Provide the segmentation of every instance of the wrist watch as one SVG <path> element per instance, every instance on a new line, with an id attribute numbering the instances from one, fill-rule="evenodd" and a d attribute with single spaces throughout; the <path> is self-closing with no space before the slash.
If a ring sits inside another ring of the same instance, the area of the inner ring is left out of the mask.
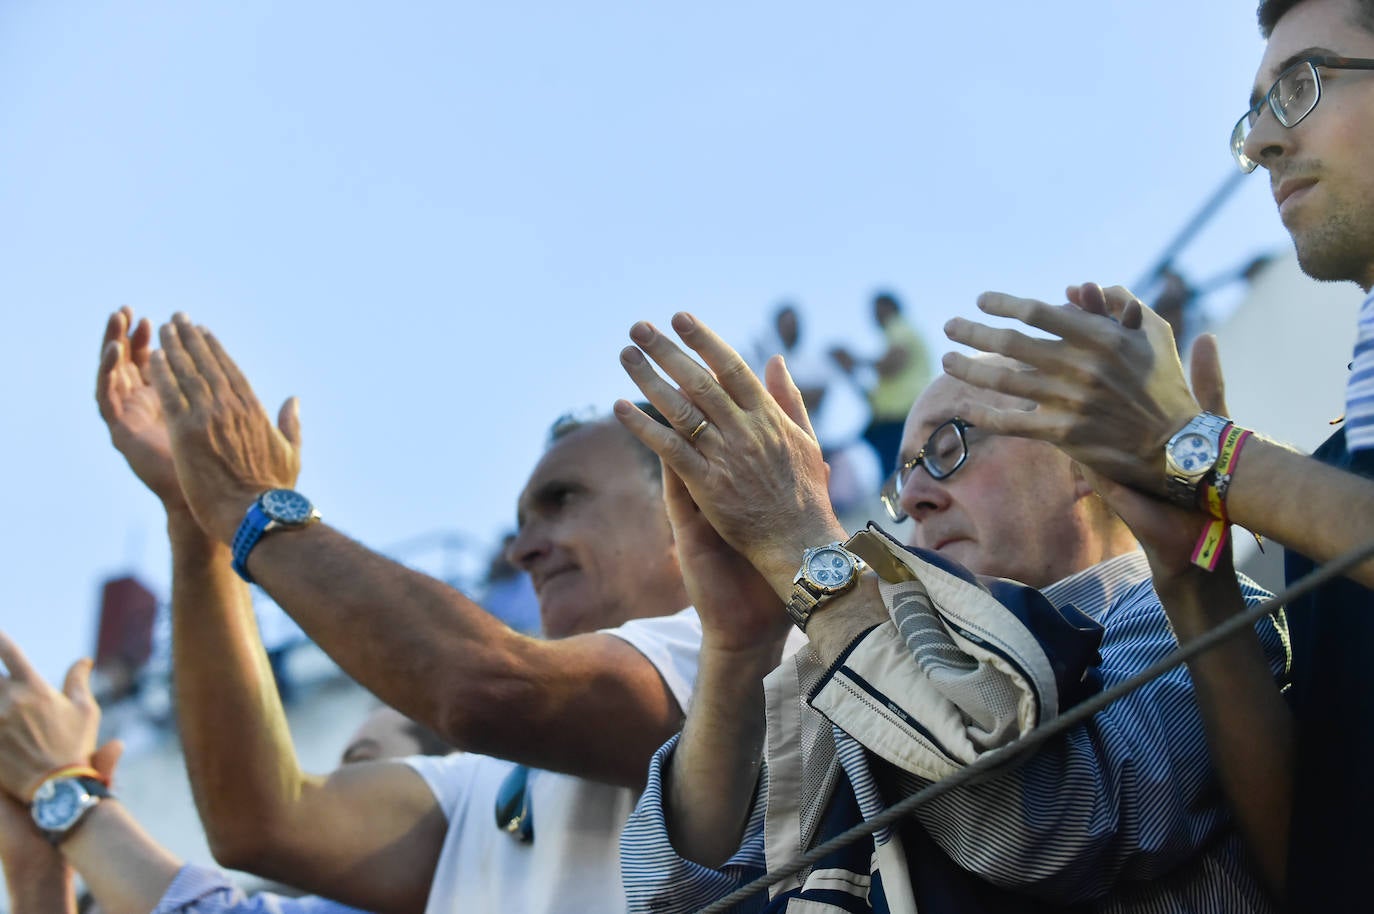
<path id="1" fill-rule="evenodd" d="M 804 632 L 812 614 L 826 602 L 854 587 L 865 566 L 862 559 L 839 542 L 807 549 L 803 555 L 802 564 L 793 581 L 793 588 L 785 607 L 793 622 Z"/>
<path id="2" fill-rule="evenodd" d="M 246 566 L 249 554 L 265 534 L 279 530 L 298 529 L 320 520 L 321 515 L 307 498 L 294 490 L 286 489 L 271 489 L 261 494 L 248 509 L 232 541 L 233 568 L 247 583 L 253 583 Z"/>
<path id="3" fill-rule="evenodd" d="M 1166 467 L 1166 495 L 1170 501 L 1187 508 L 1197 508 L 1200 486 L 1209 474 L 1213 472 L 1219 456 L 1221 440 L 1226 428 L 1231 424 L 1229 420 L 1208 412 L 1203 412 L 1192 419 L 1169 440 L 1165 447 Z"/>
<path id="4" fill-rule="evenodd" d="M 103 782 L 91 777 L 81 776 L 64 777 L 58 776 L 45 781 L 35 793 L 30 808 L 33 820 L 44 833 L 50 843 L 56 846 L 71 834 L 89 811 L 104 799 L 114 796 Z"/>

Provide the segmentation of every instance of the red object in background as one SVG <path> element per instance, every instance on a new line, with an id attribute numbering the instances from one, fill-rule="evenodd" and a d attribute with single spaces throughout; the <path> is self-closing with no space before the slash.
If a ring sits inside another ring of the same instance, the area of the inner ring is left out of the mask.
<path id="1" fill-rule="evenodd" d="M 110 673 L 127 676 L 135 672 L 145 664 L 151 655 L 153 628 L 157 605 L 156 596 L 133 576 L 108 579 L 103 586 L 99 627 L 94 668 Z"/>

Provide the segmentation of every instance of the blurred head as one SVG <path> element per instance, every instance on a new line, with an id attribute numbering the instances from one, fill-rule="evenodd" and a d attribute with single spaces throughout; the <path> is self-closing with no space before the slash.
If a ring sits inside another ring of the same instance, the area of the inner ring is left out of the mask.
<path id="1" fill-rule="evenodd" d="M 341 765 L 418 755 L 446 755 L 453 749 L 427 728 L 387 706 L 380 706 L 369 713 L 350 740 L 341 757 Z"/>
<path id="2" fill-rule="evenodd" d="M 662 480 L 658 458 L 612 418 L 587 422 L 563 421 L 555 425 L 550 444 L 519 497 L 517 508 L 518 532 L 507 548 L 510 561 L 530 574 L 539 602 L 544 634 L 552 639 L 617 626 L 628 619 L 669 614 L 688 605 L 662 497 Z"/>
<path id="3" fill-rule="evenodd" d="M 1076 465 L 1062 451 L 1044 442 L 992 435 L 974 427 L 965 432 L 968 454 L 963 464 L 943 480 L 934 479 L 920 466 L 910 473 L 899 493 L 900 503 L 913 522 L 910 544 L 939 552 L 978 574 L 1008 578 L 1040 588 L 1136 546 L 1127 529 L 1095 494 Z M 952 418 L 967 415 L 969 402 L 981 402 L 1000 407 L 1017 406 L 1015 399 L 972 387 L 947 375 L 940 375 L 927 387 L 913 407 L 906 421 L 899 461 L 906 462 L 919 453 L 935 429 Z"/>
<path id="4" fill-rule="evenodd" d="M 775 326 L 780 340 L 786 350 L 791 350 L 796 344 L 799 339 L 800 329 L 799 316 L 795 307 L 791 303 L 781 305 L 775 313 Z"/>
<path id="5" fill-rule="evenodd" d="M 1321 86 L 1316 107 L 1292 128 L 1284 128 L 1268 108 L 1262 108 L 1243 146 L 1246 156 L 1268 171 L 1281 220 L 1293 238 L 1300 265 L 1309 275 L 1322 280 L 1354 280 L 1369 288 L 1374 281 L 1374 158 L 1369 154 L 1374 145 L 1374 71 L 1317 67 Z M 1312 55 L 1374 58 L 1374 4 L 1368 0 L 1267 0 L 1259 6 L 1259 20 L 1268 42 L 1254 82 L 1252 101 L 1263 96 L 1290 65 Z"/>
<path id="6" fill-rule="evenodd" d="M 901 306 L 895 295 L 887 292 L 880 292 L 873 298 L 873 313 L 876 323 L 880 326 L 886 326 L 889 320 L 901 313 Z"/>

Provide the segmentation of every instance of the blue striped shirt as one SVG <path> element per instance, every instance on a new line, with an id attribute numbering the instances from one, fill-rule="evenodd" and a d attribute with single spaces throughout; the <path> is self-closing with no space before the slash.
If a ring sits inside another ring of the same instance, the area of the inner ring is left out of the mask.
<path id="1" fill-rule="evenodd" d="M 233 883 L 220 870 L 188 864 L 183 866 L 150 914 L 366 914 L 358 909 L 316 896 L 289 897 L 270 892 L 262 892 L 249 896 Z"/>
<path id="2" fill-rule="evenodd" d="M 1374 448 L 1374 293 L 1364 301 L 1359 313 L 1356 339 L 1346 391 L 1345 430 L 1347 447 L 1351 451 L 1364 450 Z"/>
<path id="3" fill-rule="evenodd" d="M 1104 709 L 1089 722 L 1052 742 L 1015 770 L 995 779 L 953 790 L 916 814 L 926 833 L 954 862 L 987 881 L 1054 904 L 1087 902 L 1093 910 L 1143 912 L 1223 912 L 1272 910 L 1250 868 L 1211 768 L 1187 670 L 1182 666 Z M 718 872 L 679 858 L 668 841 L 663 805 L 664 769 L 671 760 L 676 738 L 660 749 L 651 765 L 648 785 L 622 836 L 622 869 L 631 911 L 687 914 L 764 873 L 764 816 L 788 798 L 769 797 L 769 770 L 763 769 L 742 847 Z M 1173 650 L 1177 644 L 1149 580 L 1148 563 L 1139 552 L 1106 561 L 1047 588 L 1044 595 L 1058 607 L 1071 602 L 1104 626 L 1101 672 L 1108 688 Z M 862 745 L 834 726 L 836 757 L 866 819 L 885 805 Z M 1276 678 L 1287 676 L 1286 626 L 1281 616 L 1256 627 Z M 929 783 L 913 774 L 897 776 L 900 796 L 917 790 Z M 1251 582 L 1241 580 L 1247 603 L 1262 601 L 1268 595 Z M 760 895 L 738 910 L 760 910 L 764 902 Z M 853 879 L 869 880 L 877 874 L 854 872 Z"/>

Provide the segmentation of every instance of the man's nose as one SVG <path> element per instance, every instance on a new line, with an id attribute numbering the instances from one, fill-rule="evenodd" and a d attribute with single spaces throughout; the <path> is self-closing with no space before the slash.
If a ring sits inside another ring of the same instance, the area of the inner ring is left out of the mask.
<path id="1" fill-rule="evenodd" d="M 899 501 L 904 511 L 918 524 L 930 516 L 946 508 L 950 500 L 948 490 L 942 481 L 934 479 L 922 466 L 914 469 L 908 477 L 899 495 Z"/>

